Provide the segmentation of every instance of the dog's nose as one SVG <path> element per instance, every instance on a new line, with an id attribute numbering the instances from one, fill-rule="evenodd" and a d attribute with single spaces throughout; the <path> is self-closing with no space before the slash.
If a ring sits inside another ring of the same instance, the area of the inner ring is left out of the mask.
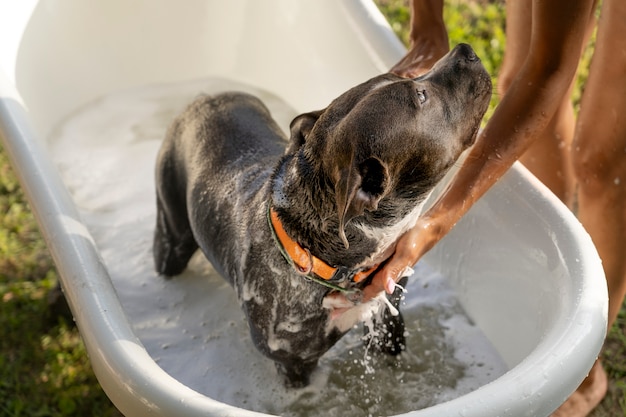
<path id="1" fill-rule="evenodd" d="M 463 43 L 461 43 L 455 47 L 454 51 L 457 56 L 462 57 L 468 61 L 471 62 L 478 61 L 479 59 L 470 45 Z"/>

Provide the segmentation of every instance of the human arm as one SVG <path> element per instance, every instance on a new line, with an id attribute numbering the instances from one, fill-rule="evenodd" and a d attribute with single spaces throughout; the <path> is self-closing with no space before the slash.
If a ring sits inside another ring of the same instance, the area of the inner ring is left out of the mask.
<path id="1" fill-rule="evenodd" d="M 481 196 L 503 175 L 528 147 L 536 136 L 545 128 L 554 114 L 575 73 L 587 24 L 593 11 L 593 0 L 555 1 L 533 1 L 531 38 L 528 56 L 491 119 L 481 134 L 465 162 L 448 187 L 431 208 L 421 216 L 416 225 L 397 242 L 396 252 L 365 290 L 365 299 L 383 290 L 391 293 L 395 283 L 407 266 L 412 266 L 446 234 Z"/>
<path id="2" fill-rule="evenodd" d="M 448 38 L 443 16 L 443 0 L 411 0 L 411 18 L 409 39 L 410 43 L 407 54 L 389 71 L 398 75 L 409 78 L 414 78 L 428 71 L 434 64 L 438 60 L 448 52 L 449 48 Z"/>

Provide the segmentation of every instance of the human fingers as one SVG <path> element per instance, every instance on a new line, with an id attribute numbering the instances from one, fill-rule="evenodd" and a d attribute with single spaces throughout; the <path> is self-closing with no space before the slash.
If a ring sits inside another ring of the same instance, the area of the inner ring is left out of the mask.
<path id="1" fill-rule="evenodd" d="M 416 51 L 411 51 L 390 69 L 390 72 L 404 78 L 415 78 L 429 71 L 433 63 L 428 60 L 424 60 L 422 56 L 418 55 Z"/>
<path id="2" fill-rule="evenodd" d="M 449 49 L 447 41 L 447 38 L 439 39 L 424 38 L 413 42 L 408 51 L 402 59 L 390 69 L 390 72 L 405 78 L 415 78 L 429 71 L 435 63 L 447 53 Z"/>
<path id="3" fill-rule="evenodd" d="M 415 240 L 417 236 L 417 230 L 414 228 L 405 233 L 398 241 L 395 252 L 391 257 L 375 275 L 369 285 L 363 289 L 363 301 L 370 300 L 380 293 L 384 291 L 391 295 L 394 291 L 396 286 L 396 282 L 406 275 L 407 269 L 412 267 L 417 261 L 419 252 Z"/>

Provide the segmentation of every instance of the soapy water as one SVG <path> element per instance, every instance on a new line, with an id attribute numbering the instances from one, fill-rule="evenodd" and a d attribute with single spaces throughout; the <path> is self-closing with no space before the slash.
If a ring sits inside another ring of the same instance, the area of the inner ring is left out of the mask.
<path id="1" fill-rule="evenodd" d="M 154 167 L 157 152 L 168 125 L 198 94 L 232 90 L 247 91 L 262 98 L 284 130 L 296 113 L 291 107 L 270 93 L 220 78 L 175 84 L 145 86 L 104 96 L 73 113 L 54 130 L 49 141 L 50 151 L 86 225 L 95 239 L 124 309 L 137 335 L 149 353 L 164 370 L 189 387 L 214 399 L 243 408 L 274 414 L 300 416 L 316 415 L 337 416 L 391 415 L 423 408 L 461 396 L 497 378 L 508 370 L 499 355 L 465 313 L 443 276 L 423 262 L 419 263 L 409 281 L 401 308 L 406 324 L 406 350 L 396 357 L 377 354 L 363 339 L 363 326 L 356 327 L 322 357 L 309 387 L 296 390 L 285 389 L 272 362 L 255 350 L 249 335 L 246 321 L 232 290 L 199 253 L 195 255 L 186 271 L 174 278 L 165 279 L 154 272 L 151 248 L 155 219 Z"/>

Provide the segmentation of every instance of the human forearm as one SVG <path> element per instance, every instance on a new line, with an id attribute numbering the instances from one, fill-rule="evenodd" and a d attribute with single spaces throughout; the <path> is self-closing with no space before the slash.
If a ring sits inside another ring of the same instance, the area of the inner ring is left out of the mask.
<path id="1" fill-rule="evenodd" d="M 443 0 L 411 0 L 411 17 L 410 40 L 412 46 L 422 37 L 426 34 L 431 33 L 438 36 L 447 38 L 447 34 L 443 18 Z"/>
<path id="2" fill-rule="evenodd" d="M 533 16 L 532 37 L 526 61 L 514 79 L 505 96 L 461 168 L 448 187 L 437 201 L 398 242 L 394 256 L 377 275 L 367 292 L 372 293 L 383 288 L 389 292 L 393 290 L 393 285 L 407 265 L 413 265 L 445 235 L 483 194 L 506 172 L 550 121 L 574 76 L 584 36 L 584 29 L 592 12 L 593 0 L 565 1 L 554 0 L 550 2 L 533 2 Z"/>

